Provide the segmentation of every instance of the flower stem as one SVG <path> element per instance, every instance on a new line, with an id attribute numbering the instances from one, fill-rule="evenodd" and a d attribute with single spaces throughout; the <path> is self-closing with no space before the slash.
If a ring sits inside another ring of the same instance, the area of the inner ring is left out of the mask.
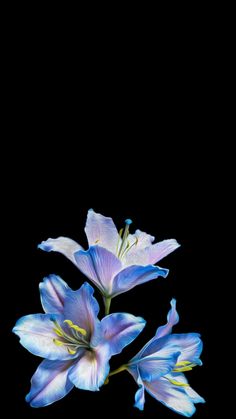
<path id="1" fill-rule="evenodd" d="M 108 315 L 110 311 L 111 297 L 105 297 L 104 295 L 105 314 L 106 315 Z"/>
<path id="2" fill-rule="evenodd" d="M 121 366 L 115 370 L 109 373 L 104 383 L 106 386 L 109 382 L 109 378 L 114 375 L 119 373 L 127 369 L 127 364 L 126 366 L 125 364 Z"/>
<path id="3" fill-rule="evenodd" d="M 126 366 L 125 364 L 121 366 L 115 370 L 109 373 L 109 377 L 119 373 L 127 369 L 127 364 Z"/>

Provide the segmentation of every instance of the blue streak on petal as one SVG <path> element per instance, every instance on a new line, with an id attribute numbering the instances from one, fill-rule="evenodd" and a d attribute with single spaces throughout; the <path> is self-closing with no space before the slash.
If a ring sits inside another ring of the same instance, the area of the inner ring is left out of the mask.
<path id="1" fill-rule="evenodd" d="M 72 365 L 73 361 L 54 361 L 44 360 L 39 366 L 33 376 L 31 380 L 31 387 L 30 391 L 25 398 L 26 402 L 30 403 L 31 407 L 37 408 L 46 406 L 51 404 L 62 398 L 71 391 L 74 386 L 68 379 L 68 371 Z"/>
<path id="2" fill-rule="evenodd" d="M 42 250 L 48 252 L 52 251 L 52 249 L 53 249 L 51 245 L 45 244 L 45 242 L 41 242 L 43 243 L 38 244 L 37 248 L 38 248 Z"/>
<path id="3" fill-rule="evenodd" d="M 176 300 L 174 299 L 172 299 L 170 305 L 171 303 L 171 308 L 167 316 L 167 324 L 163 326 L 161 326 L 157 329 L 156 334 L 155 336 L 159 338 L 171 333 L 172 331 L 172 327 L 178 323 L 179 321 L 179 316 L 176 310 Z"/>
<path id="4" fill-rule="evenodd" d="M 110 351 L 112 355 L 120 353 L 124 347 L 128 345 L 138 336 L 145 326 L 146 322 L 142 317 L 136 317 L 130 314 L 126 313 L 114 313 L 109 315 L 102 319 L 101 324 L 102 328 L 102 332 L 105 340 L 109 343 Z"/>
<path id="5" fill-rule="evenodd" d="M 143 266 L 133 265 L 124 269 L 116 275 L 113 281 L 113 290 L 112 292 L 113 296 L 118 295 L 131 289 L 138 285 L 142 284 L 161 276 L 165 278 L 168 274 L 170 270 L 162 268 L 152 265 Z"/>

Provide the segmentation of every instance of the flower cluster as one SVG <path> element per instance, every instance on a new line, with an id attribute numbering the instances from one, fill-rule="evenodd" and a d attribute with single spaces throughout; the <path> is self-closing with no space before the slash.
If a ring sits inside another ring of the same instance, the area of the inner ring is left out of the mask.
<path id="1" fill-rule="evenodd" d="M 38 247 L 46 252 L 55 251 L 65 254 L 76 266 L 98 289 L 103 297 L 105 308 L 105 316 L 99 320 L 99 306 L 92 287 L 87 281 L 75 292 L 58 275 L 50 275 L 39 284 L 40 296 L 44 313 L 24 316 L 18 320 L 13 330 L 20 338 L 20 343 L 33 354 L 44 358 L 31 379 L 31 389 L 25 400 L 33 407 L 43 407 L 55 402 L 71 391 L 74 386 L 80 389 L 96 391 L 104 384 L 109 382 L 109 377 L 126 370 L 132 375 L 138 386 L 135 396 L 135 407 L 143 411 L 145 400 L 145 391 L 174 411 L 188 417 L 195 412 L 194 404 L 205 401 L 189 385 L 184 373 L 201 364 L 199 357 L 202 350 L 202 341 L 197 333 L 173 334 L 172 327 L 179 322 L 175 299 L 171 299 L 171 308 L 167 316 L 167 323 L 157 329 L 155 336 L 129 361 L 114 371 L 110 372 L 109 361 L 112 356 L 118 354 L 138 336 L 145 326 L 145 320 L 128 313 L 110 313 L 112 299 L 136 286 L 161 276 L 166 277 L 169 270 L 156 265 L 160 260 L 179 247 L 177 241 L 172 239 L 153 244 L 155 238 L 139 230 L 131 235 L 129 231 L 131 220 L 125 220 L 125 227 L 118 232 L 112 220 L 89 209 L 85 229 L 89 246 L 88 250 L 84 250 L 81 245 L 71 239 L 64 237 L 43 241 Z"/>

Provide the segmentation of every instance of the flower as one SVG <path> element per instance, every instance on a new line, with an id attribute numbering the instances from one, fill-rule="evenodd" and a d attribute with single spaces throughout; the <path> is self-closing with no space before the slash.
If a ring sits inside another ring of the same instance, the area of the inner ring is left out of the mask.
<path id="1" fill-rule="evenodd" d="M 74 263 L 99 289 L 102 294 L 108 301 L 108 313 L 109 307 L 109 300 L 114 297 L 133 288 L 137 285 L 144 283 L 160 276 L 167 277 L 169 270 L 153 265 L 180 246 L 175 239 L 165 240 L 156 244 L 152 244 L 155 238 L 137 229 L 135 234 L 129 234 L 129 227 L 132 221 L 127 218 L 125 229 L 121 229 L 119 234 L 111 218 L 95 213 L 91 208 L 88 212 L 85 230 L 89 245 L 89 249 L 85 251 L 77 242 L 65 237 L 59 237 L 55 239 L 50 238 L 42 243 L 37 247 L 48 252 L 55 251 L 62 253 Z"/>
<path id="2" fill-rule="evenodd" d="M 197 365 L 203 365 L 199 358 L 202 351 L 202 342 L 199 334 L 194 333 L 180 334 L 171 334 L 172 330 L 172 326 L 178 323 L 179 317 L 176 308 L 176 299 L 171 299 L 171 309 L 168 314 L 167 319 L 167 324 L 158 328 L 156 334 L 127 365 L 120 367 L 120 371 L 127 369 L 131 374 L 139 386 L 135 396 L 135 405 L 138 409 L 143 410 L 145 401 L 145 390 L 152 396 L 171 409 L 178 413 L 188 417 L 192 416 L 196 409 L 193 403 L 203 403 L 206 401 L 201 397 L 190 387 L 186 378 L 182 372 L 190 370 Z M 109 375 L 114 375 L 115 371 Z"/>
<path id="3" fill-rule="evenodd" d="M 99 306 L 93 295 L 94 290 L 88 283 L 84 283 L 79 290 L 73 292 L 62 279 L 54 274 L 44 279 L 39 285 L 42 305 L 46 314 L 37 314 L 24 316 L 18 320 L 12 331 L 20 337 L 20 343 L 33 354 L 45 358 L 36 371 L 31 380 L 31 389 L 25 400 L 30 403 L 32 407 L 41 407 L 52 403 L 62 398 L 75 386 L 81 389 L 97 391 L 104 382 L 109 372 L 109 360 L 112 355 L 120 353 L 124 347 L 133 341 L 141 331 L 145 325 L 144 319 L 125 313 L 116 313 L 108 315 L 100 321 L 97 316 L 99 311 Z"/>

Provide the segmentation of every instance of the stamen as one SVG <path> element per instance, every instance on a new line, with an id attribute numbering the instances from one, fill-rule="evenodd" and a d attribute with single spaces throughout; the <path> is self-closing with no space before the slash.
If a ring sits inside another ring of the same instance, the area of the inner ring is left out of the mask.
<path id="1" fill-rule="evenodd" d="M 84 337 L 87 333 L 85 329 L 81 328 L 77 325 L 73 324 L 74 323 L 70 320 L 67 319 L 63 321 L 65 322 L 71 330 L 70 333 L 66 333 L 58 323 L 55 319 L 51 319 L 54 323 L 56 327 L 53 330 L 57 336 L 58 336 L 63 339 L 58 339 L 54 338 L 53 341 L 55 345 L 60 346 L 64 346 L 66 350 L 67 350 L 69 354 L 74 355 L 80 347 L 81 348 L 89 348 L 89 344 L 85 339 Z"/>
<path id="2" fill-rule="evenodd" d="M 70 326 L 70 327 L 80 333 L 84 336 L 87 334 L 86 330 L 82 328 L 81 328 L 78 326 L 73 324 L 73 325 Z"/>
<path id="3" fill-rule="evenodd" d="M 191 362 L 189 361 L 181 361 L 177 363 L 176 366 L 186 366 L 191 364 Z"/>
<path id="4" fill-rule="evenodd" d="M 87 333 L 85 329 L 82 328 L 77 325 L 73 324 L 74 323 L 70 320 L 64 320 L 64 323 L 67 323 L 69 327 L 75 330 L 80 333 L 84 336 L 86 336 Z"/>
<path id="5" fill-rule="evenodd" d="M 73 325 L 73 322 L 70 320 L 64 320 L 64 323 L 68 324 L 69 326 Z"/>
<path id="6" fill-rule="evenodd" d="M 175 372 L 183 372 L 193 370 L 191 369 L 197 365 L 193 363 L 192 363 L 189 361 L 180 361 L 180 362 L 176 364 L 174 369 L 172 370 Z"/>
<path id="7" fill-rule="evenodd" d="M 126 220 L 125 221 L 126 224 L 124 232 L 122 239 L 122 240 L 118 254 L 118 258 L 122 257 L 122 252 L 123 250 L 123 254 L 127 249 L 127 245 L 126 242 L 129 232 L 129 226 L 132 222 L 132 220 L 128 219 Z"/>
<path id="8" fill-rule="evenodd" d="M 136 239 L 134 243 L 130 246 L 130 244 L 128 241 L 128 245 L 127 245 L 125 250 L 122 255 L 123 258 L 124 256 L 124 255 L 128 253 L 133 246 L 137 245 L 138 241 L 138 240 L 137 236 Z"/>
<path id="9" fill-rule="evenodd" d="M 58 346 L 63 346 L 64 344 L 64 342 L 57 339 L 53 339 L 54 344 Z"/>
<path id="10" fill-rule="evenodd" d="M 57 328 L 53 328 L 53 330 L 59 337 L 63 337 L 63 333 L 59 330 Z"/>
<path id="11" fill-rule="evenodd" d="M 173 384 L 173 385 L 187 387 L 185 386 L 189 386 L 190 385 L 186 383 L 182 383 L 172 379 L 168 378 L 167 378 L 169 382 Z"/>
<path id="12" fill-rule="evenodd" d="M 74 355 L 76 352 L 76 350 L 73 350 L 69 348 L 67 348 L 68 353 L 72 355 Z"/>

